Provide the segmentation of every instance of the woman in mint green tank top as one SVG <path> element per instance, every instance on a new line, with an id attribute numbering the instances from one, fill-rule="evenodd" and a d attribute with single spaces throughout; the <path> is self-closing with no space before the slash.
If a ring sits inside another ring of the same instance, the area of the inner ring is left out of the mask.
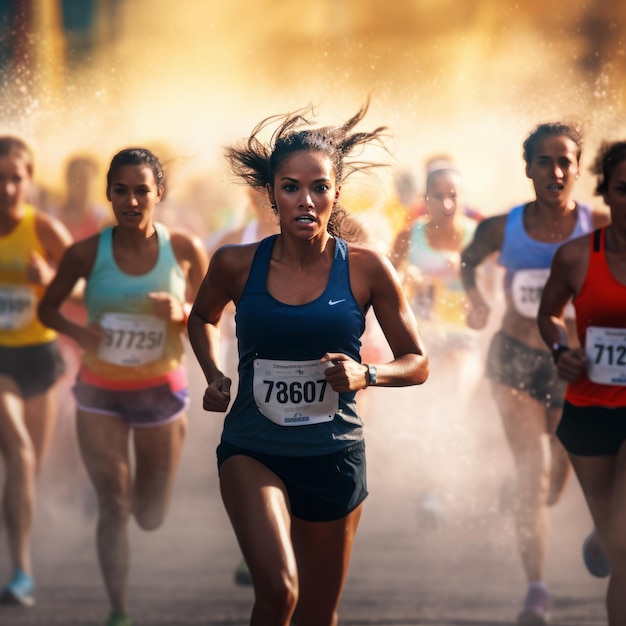
<path id="1" fill-rule="evenodd" d="M 153 221 L 154 211 L 164 191 L 163 173 L 158 159 L 148 150 L 132 148 L 120 151 L 113 159 L 107 175 L 107 197 L 111 202 L 116 224 L 110 229 L 74 244 L 63 257 L 57 275 L 40 303 L 39 316 L 45 324 L 73 338 L 83 349 L 82 364 L 74 390 L 76 400 L 78 439 L 86 469 L 97 493 L 99 508 L 98 531 L 98 554 L 105 585 L 112 607 L 106 626 L 130 626 L 126 590 L 129 564 L 128 525 L 131 513 L 140 527 L 151 531 L 163 523 L 168 507 L 186 433 L 188 396 L 181 337 L 185 332 L 189 303 L 186 295 L 196 293 L 208 263 L 201 239 L 172 231 Z M 80 279 L 86 279 L 85 300 L 89 317 L 87 326 L 77 324 L 62 315 L 60 308 Z M 134 447 L 134 466 L 128 453 L 131 442 Z"/>

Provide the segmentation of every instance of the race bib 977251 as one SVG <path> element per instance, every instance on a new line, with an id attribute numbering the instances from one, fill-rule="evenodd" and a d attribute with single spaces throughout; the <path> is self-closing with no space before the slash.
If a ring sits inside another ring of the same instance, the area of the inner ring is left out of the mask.
<path id="1" fill-rule="evenodd" d="M 124 366 L 133 366 L 142 365 L 158 359 L 163 355 L 166 332 L 165 320 L 153 316 L 145 315 L 114 313 L 105 313 L 99 322 L 105 332 L 99 347 L 98 356 L 101 360 L 112 364 Z"/>
<path id="2" fill-rule="evenodd" d="M 338 395 L 326 381 L 324 371 L 332 363 L 322 363 L 318 360 L 304 361 L 286 361 L 266 359 L 256 359 L 254 363 L 253 392 L 256 404 L 262 415 L 281 426 L 300 426 L 332 421 L 338 409 Z"/>

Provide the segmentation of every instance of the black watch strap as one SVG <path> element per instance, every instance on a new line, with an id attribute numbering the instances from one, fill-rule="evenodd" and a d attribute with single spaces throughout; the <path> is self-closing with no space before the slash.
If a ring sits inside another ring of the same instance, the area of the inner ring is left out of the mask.
<path id="1" fill-rule="evenodd" d="M 367 368 L 367 372 L 366 377 L 367 386 L 371 386 L 376 385 L 377 379 L 377 370 L 375 366 L 370 364 L 365 364 Z"/>
<path id="2" fill-rule="evenodd" d="M 554 344 L 552 347 L 552 357 L 556 366 L 561 355 L 565 352 L 571 350 L 568 346 L 560 344 Z"/>

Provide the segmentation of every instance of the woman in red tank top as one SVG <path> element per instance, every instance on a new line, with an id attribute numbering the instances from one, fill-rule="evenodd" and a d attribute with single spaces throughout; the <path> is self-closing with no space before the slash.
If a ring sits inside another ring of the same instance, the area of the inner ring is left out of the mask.
<path id="1" fill-rule="evenodd" d="M 596 193 L 602 196 L 611 213 L 611 224 L 562 246 L 554 257 L 550 277 L 544 289 L 538 319 L 540 334 L 553 353 L 559 376 L 568 382 L 565 405 L 557 434 L 567 450 L 587 501 L 596 530 L 584 541 L 583 552 L 587 568 L 596 576 L 610 576 L 607 596 L 608 626 L 626 625 L 626 597 L 623 593 L 626 579 L 626 448 L 623 444 L 626 439 L 626 141 L 602 145 L 593 169 L 598 177 Z M 575 307 L 579 347 L 568 346 L 564 341 L 562 312 L 571 297 Z"/>

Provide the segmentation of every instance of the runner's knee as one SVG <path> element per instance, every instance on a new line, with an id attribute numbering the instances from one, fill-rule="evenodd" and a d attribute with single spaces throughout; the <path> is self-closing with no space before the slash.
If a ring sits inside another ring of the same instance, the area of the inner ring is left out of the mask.
<path id="1" fill-rule="evenodd" d="M 162 526 L 166 516 L 167 508 L 165 504 L 151 502 L 147 503 L 143 503 L 136 498 L 133 504 L 133 514 L 137 523 L 142 530 L 149 531 L 155 530 Z"/>
<path id="2" fill-rule="evenodd" d="M 255 606 L 267 616 L 273 615 L 276 619 L 280 619 L 284 616 L 291 616 L 295 610 L 299 595 L 297 573 L 283 569 L 279 572 L 273 571 L 255 578 L 253 570 L 252 570 L 256 599 Z"/>
<path id="3" fill-rule="evenodd" d="M 37 461 L 35 451 L 33 446 L 29 441 L 21 440 L 3 449 L 3 455 L 7 474 L 14 479 L 23 475 L 36 473 L 37 467 Z"/>

